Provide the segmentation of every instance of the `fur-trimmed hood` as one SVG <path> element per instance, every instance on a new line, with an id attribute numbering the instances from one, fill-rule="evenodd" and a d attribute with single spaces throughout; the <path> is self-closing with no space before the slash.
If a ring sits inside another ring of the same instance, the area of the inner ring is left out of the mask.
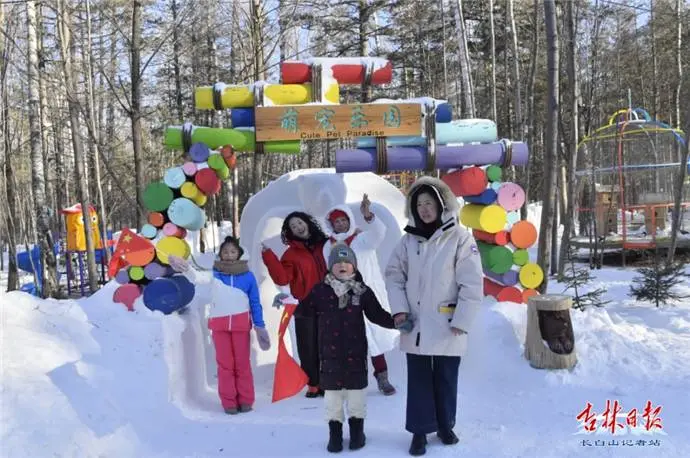
<path id="1" fill-rule="evenodd" d="M 332 237 L 340 241 L 345 239 L 353 235 L 356 229 L 356 223 L 354 215 L 351 208 L 345 204 L 335 206 L 328 210 L 324 217 L 324 232 L 328 238 Z M 330 214 L 336 210 L 340 210 L 346 214 L 350 222 L 349 230 L 345 233 L 335 234 L 333 227 L 329 219 Z"/>
<path id="2" fill-rule="evenodd" d="M 405 215 L 408 219 L 408 225 L 414 227 L 415 223 L 412 208 L 412 197 L 419 187 L 426 185 L 432 187 L 437 193 L 438 198 L 442 202 L 444 207 L 442 211 L 442 226 L 451 220 L 457 221 L 460 207 L 456 197 L 448 185 L 441 180 L 430 176 L 424 176 L 417 179 L 410 187 L 407 193 L 405 211 Z"/>

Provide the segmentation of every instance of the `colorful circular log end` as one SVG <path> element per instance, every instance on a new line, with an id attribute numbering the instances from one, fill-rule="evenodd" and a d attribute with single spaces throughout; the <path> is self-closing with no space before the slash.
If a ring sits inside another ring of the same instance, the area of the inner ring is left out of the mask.
<path id="1" fill-rule="evenodd" d="M 197 166 L 196 163 L 188 161 L 183 164 L 182 168 L 185 175 L 191 177 L 195 174 L 197 170 Z"/>
<path id="2" fill-rule="evenodd" d="M 180 227 L 192 230 L 199 230 L 205 225 L 205 213 L 193 201 L 185 198 L 179 198 L 174 200 L 173 200 L 168 209 L 168 216 L 171 222 Z"/>
<path id="3" fill-rule="evenodd" d="M 529 262 L 529 254 L 527 250 L 525 249 L 518 249 L 513 252 L 512 256 L 514 265 L 523 266 Z"/>
<path id="4" fill-rule="evenodd" d="M 163 214 L 159 212 L 150 212 L 147 219 L 148 219 L 148 223 L 157 228 L 158 228 L 162 227 L 165 223 L 165 218 Z"/>
<path id="5" fill-rule="evenodd" d="M 490 233 L 496 233 L 504 229 L 506 222 L 506 211 L 501 207 L 497 205 L 492 205 L 486 206 L 475 204 L 467 204 L 461 209 L 460 217 L 462 224 L 468 227 Z"/>
<path id="6" fill-rule="evenodd" d="M 208 158 L 210 153 L 210 149 L 206 144 L 202 143 L 194 143 L 190 148 L 189 155 L 193 162 L 198 163 L 205 162 Z"/>
<path id="7" fill-rule="evenodd" d="M 492 165 L 488 167 L 487 167 L 486 171 L 487 177 L 490 182 L 500 182 L 502 178 L 502 168 L 496 165 Z"/>
<path id="8" fill-rule="evenodd" d="M 173 192 L 164 182 L 152 182 L 145 189 L 142 198 L 144 204 L 147 209 L 154 212 L 161 212 L 167 209 L 174 197 Z"/>
<path id="9" fill-rule="evenodd" d="M 501 289 L 501 291 L 497 294 L 496 299 L 500 302 L 504 302 L 523 303 L 523 299 L 522 292 L 517 288 L 512 286 L 508 286 Z"/>
<path id="10" fill-rule="evenodd" d="M 470 167 L 444 175 L 442 179 L 451 189 L 455 195 L 459 197 L 480 195 L 485 189 L 488 183 L 485 171 L 479 167 Z"/>
<path id="11" fill-rule="evenodd" d="M 158 233 L 158 229 L 154 226 L 150 224 L 144 224 L 141 229 L 140 234 L 144 237 L 148 239 L 154 239 Z"/>
<path id="12" fill-rule="evenodd" d="M 186 233 L 185 229 L 178 226 L 171 222 L 164 224 L 163 229 L 164 236 L 183 238 Z"/>
<path id="13" fill-rule="evenodd" d="M 119 270 L 116 275 L 115 277 L 115 281 L 119 284 L 123 285 L 129 283 L 129 279 L 130 280 L 128 271 L 126 268 L 122 268 L 124 269 Z"/>
<path id="14" fill-rule="evenodd" d="M 484 231 L 478 230 L 473 230 L 473 234 L 475 239 L 479 240 L 496 245 L 503 246 L 507 244 L 510 240 L 509 233 L 505 231 L 500 231 L 493 234 Z"/>
<path id="15" fill-rule="evenodd" d="M 208 196 L 213 195 L 219 192 L 221 187 L 221 182 L 216 173 L 214 169 L 208 168 L 203 169 L 199 170 L 195 176 L 195 182 L 197 186 L 202 192 Z"/>
<path id="16" fill-rule="evenodd" d="M 226 160 L 226 164 L 230 167 L 231 166 L 227 162 L 229 158 L 234 158 L 235 156 L 234 150 L 232 146 L 233 145 L 223 145 L 219 150 L 219 152 L 223 157 Z"/>
<path id="17" fill-rule="evenodd" d="M 524 304 L 528 303 L 529 296 L 530 297 L 540 294 L 534 289 L 526 289 L 522 291 L 522 297 Z"/>
<path id="18" fill-rule="evenodd" d="M 130 278 L 134 281 L 138 281 L 144 278 L 144 268 L 139 266 L 131 266 L 128 270 L 128 274 Z"/>
<path id="19" fill-rule="evenodd" d="M 192 199 L 199 207 L 203 207 L 207 202 L 208 198 L 204 193 L 199 192 L 196 197 Z"/>
<path id="20" fill-rule="evenodd" d="M 133 305 L 136 300 L 141 294 L 141 289 L 139 285 L 132 283 L 128 283 L 120 286 L 114 291 L 113 298 L 113 303 L 121 303 L 127 307 L 128 311 L 133 311 L 134 309 Z"/>
<path id="21" fill-rule="evenodd" d="M 152 280 L 165 276 L 167 272 L 167 268 L 159 263 L 153 262 L 144 267 L 144 275 L 147 279 Z"/>
<path id="22" fill-rule="evenodd" d="M 522 187 L 515 183 L 504 183 L 498 191 L 497 203 L 507 211 L 512 211 L 517 210 L 525 204 L 525 193 Z"/>
<path id="23" fill-rule="evenodd" d="M 532 289 L 536 288 L 543 282 L 544 276 L 543 272 L 540 266 L 534 263 L 526 263 L 520 270 L 519 274 L 520 282 L 525 288 Z"/>
<path id="24" fill-rule="evenodd" d="M 513 262 L 513 253 L 507 247 L 493 245 L 482 242 L 476 242 L 480 252 L 484 269 L 487 269 L 496 274 L 503 274 L 507 272 L 511 269 Z"/>
<path id="25" fill-rule="evenodd" d="M 531 247 L 536 242 L 538 235 L 536 228 L 530 221 L 519 221 L 513 225 L 510 234 L 511 242 L 515 247 L 525 249 Z"/>
<path id="26" fill-rule="evenodd" d="M 187 182 L 181 186 L 180 191 L 182 196 L 189 199 L 193 200 L 201 193 L 195 183 L 191 182 Z"/>
<path id="27" fill-rule="evenodd" d="M 186 180 L 186 175 L 182 167 L 174 167 L 167 170 L 164 175 L 164 183 L 172 189 L 179 189 Z"/>
<path id="28" fill-rule="evenodd" d="M 139 248 L 136 250 L 125 252 L 123 256 L 126 262 L 132 266 L 138 266 L 142 267 L 148 264 L 154 259 L 155 255 L 155 247 L 147 239 L 141 239 L 146 241 L 148 244 L 147 246 Z"/>
<path id="29" fill-rule="evenodd" d="M 190 256 L 191 250 L 187 242 L 183 239 L 175 237 L 170 237 L 166 236 L 159 240 L 156 246 L 156 253 L 160 262 L 164 264 L 169 264 L 169 256 L 171 255 L 186 259 Z"/>

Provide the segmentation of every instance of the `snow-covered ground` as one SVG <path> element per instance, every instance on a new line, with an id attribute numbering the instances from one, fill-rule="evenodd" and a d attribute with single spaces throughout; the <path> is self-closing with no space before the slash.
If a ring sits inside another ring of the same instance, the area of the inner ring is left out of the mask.
<path id="1" fill-rule="evenodd" d="M 200 330 L 203 319 L 194 308 L 189 314 L 164 316 L 140 306 L 133 313 L 111 300 L 115 285 L 109 284 L 90 298 L 78 300 L 39 300 L 23 293 L 0 293 L 0 454 L 1 458 L 48 457 L 283 457 L 326 456 L 327 429 L 322 399 L 307 399 L 299 395 L 272 405 L 273 357 L 253 355 L 257 400 L 254 412 L 233 416 L 224 415 L 219 405 Z M 605 298 L 612 301 L 606 308 L 571 312 L 579 362 L 572 371 L 533 370 L 522 355 L 526 326 L 526 306 L 487 300 L 470 335 L 469 352 L 461 365 L 456 430 L 461 444 L 447 448 L 431 435 L 428 457 L 546 457 L 599 456 L 684 458 L 690 456 L 690 363 L 690 301 L 659 308 L 627 298 L 627 291 L 635 272 L 611 267 L 592 272 L 596 278 L 589 288 L 605 287 Z M 358 457 L 407 456 L 410 436 L 404 429 L 406 368 L 403 355 L 395 350 L 387 355 L 390 377 L 399 392 L 390 398 L 377 393 L 372 377 L 368 392 L 367 444 Z M 636 431 L 584 433 L 576 417 L 590 402 L 595 413 L 603 414 L 607 400 L 621 404 L 618 422 L 625 425 L 628 411 L 638 409 L 638 422 L 644 426 L 643 410 L 647 402 L 662 409 L 659 415 L 663 429 L 652 435 L 640 427 Z M 530 220 L 538 222 L 539 207 L 530 206 Z M 552 281 L 549 291 L 560 294 L 564 287 Z M 682 292 L 690 294 L 690 284 Z"/>

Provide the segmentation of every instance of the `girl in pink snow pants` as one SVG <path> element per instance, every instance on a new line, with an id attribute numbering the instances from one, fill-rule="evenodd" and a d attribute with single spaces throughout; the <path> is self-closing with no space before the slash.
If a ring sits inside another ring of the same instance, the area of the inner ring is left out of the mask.
<path id="1" fill-rule="evenodd" d="M 192 269 L 185 260 L 170 255 L 170 264 L 176 270 L 185 274 L 193 283 L 210 285 L 210 288 L 197 288 L 198 294 L 211 293 L 207 297 L 211 307 L 208 327 L 212 332 L 218 370 L 218 391 L 223 408 L 228 415 L 251 411 L 255 398 L 253 379 L 250 360 L 250 331 L 254 326 L 261 350 L 270 349 L 270 340 L 264 324 L 257 283 L 253 273 L 248 270 L 247 261 L 239 259 L 243 253 L 238 240 L 232 237 L 226 237 L 219 250 L 219 258 L 214 263 L 212 271 Z"/>

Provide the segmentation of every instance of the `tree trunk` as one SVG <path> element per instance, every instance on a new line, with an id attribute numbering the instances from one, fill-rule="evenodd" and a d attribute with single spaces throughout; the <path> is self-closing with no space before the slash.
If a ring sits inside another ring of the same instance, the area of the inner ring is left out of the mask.
<path id="1" fill-rule="evenodd" d="M 17 206 L 17 201 L 13 184 L 14 171 L 12 164 L 11 138 L 9 112 L 9 100 L 7 88 L 7 64 L 10 59 L 10 50 L 5 45 L 6 39 L 4 33 L 0 33 L 0 101 L 1 105 L 0 116 L 4 159 L 3 169 L 4 173 L 4 183 L 7 200 L 7 216 L 6 221 L 8 249 L 8 267 L 7 292 L 18 289 L 18 272 L 16 258 L 17 234 L 15 220 L 19 214 Z M 0 30 L 5 31 L 10 29 L 4 25 L 6 18 L 4 12 L 5 6 L 0 3 Z M 4 256 L 1 249 L 0 256 Z"/>
<path id="2" fill-rule="evenodd" d="M 527 219 L 530 192 L 531 186 L 532 166 L 534 163 L 536 135 L 535 136 L 536 127 L 535 104 L 536 71 L 538 63 L 538 59 L 540 40 L 540 31 L 539 0 L 534 0 L 533 11 L 531 52 L 530 59 L 530 71 L 528 79 L 529 83 L 528 91 L 527 124 L 528 131 L 527 136 L 527 143 L 531 153 L 526 167 L 525 190 L 525 203 L 520 210 L 522 220 Z"/>
<path id="3" fill-rule="evenodd" d="M 36 225 L 41 256 L 42 285 L 36 285 L 41 291 L 41 297 L 58 297 L 59 291 L 59 286 L 57 282 L 57 268 L 55 255 L 53 251 L 53 236 L 51 232 L 51 217 L 45 194 L 45 182 L 44 165 L 40 110 L 41 105 L 40 98 L 38 55 L 37 10 L 35 0 L 28 0 L 26 4 L 27 10 L 28 77 L 29 89 L 29 98 L 28 103 L 32 176 L 33 208 Z"/>
<path id="4" fill-rule="evenodd" d="M 522 116 L 521 82 L 520 77 L 517 32 L 514 15 L 514 0 L 508 0 L 508 20 L 512 44 L 511 44 L 513 57 L 512 62 L 512 72 L 514 100 L 515 124 L 518 140 L 522 141 L 525 137 L 524 130 L 524 124 Z"/>
<path id="5" fill-rule="evenodd" d="M 683 80 L 682 55 L 682 15 L 681 15 L 683 0 L 676 0 L 676 24 L 677 30 L 676 37 L 676 48 L 677 82 L 675 90 L 675 124 L 678 129 L 680 129 L 682 124 L 681 117 L 681 104 L 680 99 Z M 678 152 L 679 158 L 682 153 L 680 148 L 678 148 Z"/>
<path id="6" fill-rule="evenodd" d="M 550 265 L 551 234 L 554 221 L 555 205 L 553 191 L 556 181 L 556 160 L 558 141 L 559 95 L 559 48 L 556 5 L 554 0 L 544 0 L 545 23 L 547 42 L 547 63 L 548 71 L 547 90 L 548 98 L 547 105 L 545 151 L 544 158 L 544 177 L 542 191 L 543 201 L 538 246 L 538 263 L 545 274 L 543 284 L 538 288 L 542 294 L 547 290 Z"/>
<path id="7" fill-rule="evenodd" d="M 575 209 L 579 202 L 576 183 L 577 179 L 575 172 L 577 167 L 578 153 L 579 125 L 579 86 L 577 66 L 577 27 L 575 21 L 574 2 L 566 2 L 566 25 L 568 37 L 567 62 L 568 90 L 571 117 L 570 134 L 568 139 L 569 147 L 567 148 L 566 175 L 565 185 L 562 189 L 566 190 L 566 211 L 563 217 L 563 230 L 559 255 L 558 270 L 558 278 L 562 279 L 565 269 L 575 213 Z"/>
<path id="8" fill-rule="evenodd" d="M 369 32 L 370 10 L 367 0 L 358 0 L 358 46 L 359 56 L 368 57 L 369 53 L 369 48 L 368 44 Z M 372 96 L 372 85 L 362 85 L 362 94 L 361 99 L 362 103 L 368 103 Z"/>
<path id="9" fill-rule="evenodd" d="M 172 35 L 173 55 L 173 68 L 175 88 L 175 106 L 176 106 L 178 122 L 183 122 L 184 118 L 184 113 L 182 93 L 182 82 L 180 64 L 181 47 L 180 36 L 178 21 L 178 5 L 176 0 L 172 0 L 171 5 L 171 9 L 173 25 Z"/>
<path id="10" fill-rule="evenodd" d="M 136 200 L 138 204 L 137 211 L 137 227 L 141 228 L 145 221 L 143 207 L 143 192 L 145 184 L 143 164 L 142 129 L 141 96 L 141 65 L 140 58 L 142 38 L 142 11 L 143 7 L 142 0 L 133 0 L 132 20 L 130 52 L 131 60 L 130 72 L 131 84 L 131 99 L 130 116 L 132 133 L 133 151 L 135 175 L 135 184 Z"/>
<path id="11" fill-rule="evenodd" d="M 56 207 L 55 200 L 54 179 L 55 175 L 53 158 L 51 157 L 48 136 L 48 120 L 46 103 L 47 99 L 46 87 L 44 75 L 46 59 L 43 40 L 45 35 L 43 27 L 37 24 L 38 68 L 37 76 L 39 88 L 39 97 L 40 119 L 42 141 L 46 200 L 46 204 L 51 211 L 60 210 Z M 59 229 L 56 217 L 50 217 L 51 231 L 56 234 Z M 39 20 L 39 24 L 42 24 L 42 7 L 39 3 L 37 13 Z"/>
<path id="12" fill-rule="evenodd" d="M 458 40 L 459 57 L 462 89 L 463 93 L 464 101 L 462 113 L 465 118 L 474 118 L 476 114 L 471 71 L 471 68 L 467 43 L 467 37 L 463 13 L 462 0 L 452 0 L 452 4 L 456 7 L 454 12 L 456 23 L 456 28 Z"/>
<path id="13" fill-rule="evenodd" d="M 263 43 L 263 17 L 261 0 L 251 0 L 251 11 L 252 47 L 254 49 L 253 64 L 253 73 L 254 81 L 264 80 L 265 76 Z M 254 194 L 259 192 L 262 188 L 262 180 L 265 155 L 263 151 L 259 150 L 254 153 L 252 189 Z"/>
<path id="14" fill-rule="evenodd" d="M 490 44 L 491 66 L 491 98 L 492 120 L 496 123 L 498 119 L 497 108 L 496 73 L 496 54 L 495 31 L 494 4 L 494 0 L 489 0 L 489 10 L 490 32 Z M 538 23 L 534 23 L 535 30 L 538 30 Z"/>
<path id="15" fill-rule="evenodd" d="M 89 287 L 92 294 L 98 290 L 98 277 L 95 258 L 95 249 L 94 238 L 90 222 L 90 207 L 91 207 L 85 175 L 84 155 L 79 117 L 80 108 L 78 100 L 75 69 L 73 60 L 74 50 L 74 45 L 71 34 L 72 26 L 69 13 L 63 0 L 58 0 L 58 15 L 61 21 L 58 28 L 59 34 L 61 56 L 63 63 L 63 74 L 65 90 L 69 109 L 69 114 L 75 163 L 75 171 L 79 200 L 81 204 L 86 243 L 87 259 L 87 267 L 89 279 Z"/>

